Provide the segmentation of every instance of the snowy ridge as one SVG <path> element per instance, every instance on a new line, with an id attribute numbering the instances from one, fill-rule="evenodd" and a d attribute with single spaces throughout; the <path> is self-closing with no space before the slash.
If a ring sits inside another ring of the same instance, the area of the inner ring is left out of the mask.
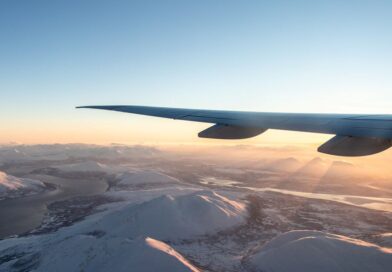
<path id="1" fill-rule="evenodd" d="M 261 248 L 259 252 L 250 257 L 249 262 L 251 267 L 258 271 L 279 271 L 283 272 L 318 271 L 322 272 L 339 271 L 352 271 L 375 272 L 388 271 L 392 262 L 392 250 L 362 241 L 343 236 L 330 234 L 317 231 L 290 231 L 279 236 L 273 239 Z"/>
<path id="2" fill-rule="evenodd" d="M 171 247 L 164 243 L 158 240 L 153 239 L 148 237 L 147 239 L 146 237 L 146 242 L 150 247 L 158 250 L 168 254 L 168 255 L 172 256 L 182 264 L 186 267 L 191 271 L 199 271 L 199 270 L 187 261 L 182 255 L 177 252 Z M 170 268 L 173 269 L 173 267 Z"/>

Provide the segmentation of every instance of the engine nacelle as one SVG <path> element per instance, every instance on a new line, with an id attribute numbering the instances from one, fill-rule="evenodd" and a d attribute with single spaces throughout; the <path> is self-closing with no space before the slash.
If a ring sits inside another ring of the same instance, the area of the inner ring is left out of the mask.
<path id="1" fill-rule="evenodd" d="M 390 139 L 374 138 L 343 136 L 337 135 L 319 147 L 318 150 L 319 152 L 328 154 L 332 155 L 345 156 L 364 156 L 378 153 L 384 151 L 392 146 L 392 142 Z"/>
<path id="2" fill-rule="evenodd" d="M 250 138 L 258 135 L 266 131 L 268 129 L 259 128 L 247 127 L 228 125 L 221 124 L 217 124 L 204 130 L 199 133 L 198 136 L 202 138 L 227 139 L 241 139 Z"/>

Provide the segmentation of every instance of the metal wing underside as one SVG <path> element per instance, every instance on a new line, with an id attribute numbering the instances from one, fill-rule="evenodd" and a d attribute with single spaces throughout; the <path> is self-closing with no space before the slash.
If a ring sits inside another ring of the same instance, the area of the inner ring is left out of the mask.
<path id="1" fill-rule="evenodd" d="M 348 114 L 320 114 L 298 113 L 271 113 L 236 111 L 204 110 L 157 107 L 135 106 L 84 106 L 79 108 L 84 108 L 108 110 L 174 119 L 210 123 L 216 124 L 215 125 L 200 133 L 200 137 L 224 139 L 240 139 L 252 137 L 264 132 L 268 129 L 272 129 L 307 132 L 321 133 L 337 135 L 338 138 L 335 137 L 319 148 L 319 151 L 324 153 L 345 156 L 360 156 L 373 154 L 385 150 L 391 146 L 392 132 L 392 115 L 370 115 Z"/>

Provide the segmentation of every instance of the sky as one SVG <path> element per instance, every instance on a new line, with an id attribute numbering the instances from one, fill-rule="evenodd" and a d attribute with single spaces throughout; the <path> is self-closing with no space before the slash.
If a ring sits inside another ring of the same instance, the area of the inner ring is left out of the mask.
<path id="1" fill-rule="evenodd" d="M 74 109 L 80 105 L 126 104 L 191 108 L 284 112 L 378 113 L 392 114 L 392 1 L 334 0 L 285 1 L 175 0 L 106 1 L 96 0 L 75 1 L 3 0 L 0 5 L 0 143 L 65 143 L 74 142 L 97 143 L 204 143 L 208 140 L 197 139 L 197 132 L 209 125 L 143 117 L 121 113 Z M 287 143 L 320 143 L 331 136 L 270 131 L 263 135 L 243 142 L 250 143 L 282 142 Z"/>

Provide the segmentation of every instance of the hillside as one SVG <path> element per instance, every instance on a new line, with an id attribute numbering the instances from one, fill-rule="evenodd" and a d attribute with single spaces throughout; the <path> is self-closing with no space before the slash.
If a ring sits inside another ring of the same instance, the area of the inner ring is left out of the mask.
<path id="1" fill-rule="evenodd" d="M 369 272 L 388 271 L 392 262 L 392 250 L 379 247 L 373 244 L 343 236 L 330 234 L 317 231 L 290 231 L 275 238 L 262 247 L 259 252 L 250 257 L 249 262 L 251 267 L 258 271 L 277 271 L 284 272 L 319 271 L 319 272 L 344 271 Z"/>
<path id="2" fill-rule="evenodd" d="M 62 229 L 55 233 L 45 235 L 11 239 L 0 241 L 0 256 L 5 256 L 0 266 L 0 271 L 27 271 L 33 267 L 38 271 L 129 271 L 133 269 L 137 271 L 200 271 L 174 249 L 160 240 L 171 241 L 179 239 L 188 239 L 200 235 L 212 233 L 231 227 L 242 222 L 245 211 L 244 205 L 213 192 L 207 191 L 200 192 L 179 196 L 163 196 L 138 204 L 130 204 L 122 207 L 121 209 L 95 215 L 81 222 Z"/>
<path id="3" fill-rule="evenodd" d="M 12 176 L 0 171 L 0 199 L 9 198 L 13 198 L 21 196 L 29 195 L 41 192 L 45 190 L 46 188 L 45 184 L 41 181 L 24 178 L 20 178 Z"/>

